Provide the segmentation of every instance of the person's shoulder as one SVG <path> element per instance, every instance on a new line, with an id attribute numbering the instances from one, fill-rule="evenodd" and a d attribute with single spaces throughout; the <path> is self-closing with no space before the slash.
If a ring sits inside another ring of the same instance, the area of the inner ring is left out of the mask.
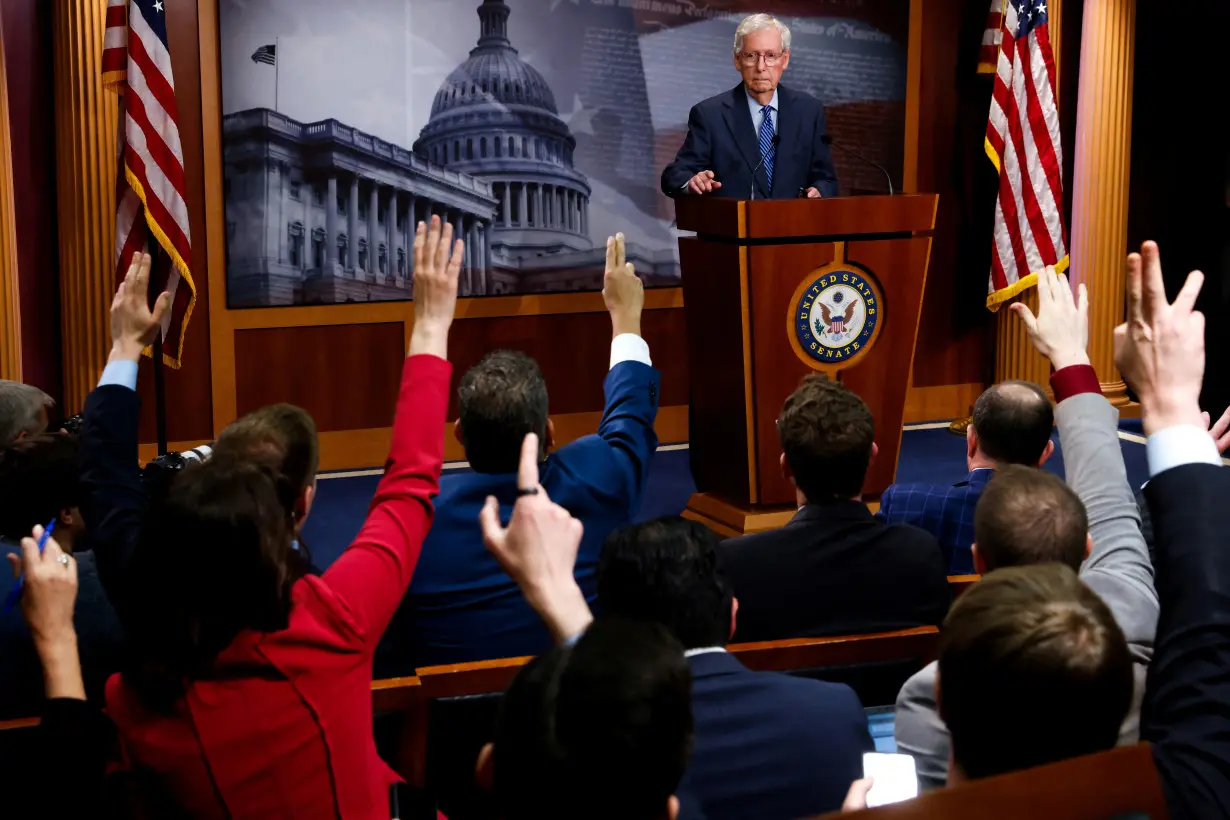
<path id="1" fill-rule="evenodd" d="M 706 114 L 715 113 L 723 107 L 731 104 L 733 100 L 737 99 L 737 94 L 742 89 L 742 85 L 720 92 L 695 104 L 693 110 Z"/>
<path id="2" fill-rule="evenodd" d="M 821 102 L 817 97 L 810 93 L 783 84 L 778 86 L 779 101 L 788 102 L 796 106 L 803 106 L 818 109 L 823 107 Z"/>
<path id="3" fill-rule="evenodd" d="M 934 534 L 914 524 L 898 522 L 884 524 L 878 538 L 885 547 L 896 550 L 902 557 L 910 557 L 930 560 L 932 553 L 943 558 L 939 543 Z"/>
<path id="4" fill-rule="evenodd" d="M 899 691 L 895 704 L 895 709 L 899 715 L 909 712 L 924 711 L 933 711 L 936 705 L 935 701 L 936 683 L 938 675 L 938 665 L 933 660 L 906 680 Z"/>

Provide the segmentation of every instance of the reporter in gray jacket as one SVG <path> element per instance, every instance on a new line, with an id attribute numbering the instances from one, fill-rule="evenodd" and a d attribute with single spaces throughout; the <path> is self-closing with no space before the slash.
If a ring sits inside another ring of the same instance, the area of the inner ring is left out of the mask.
<path id="1" fill-rule="evenodd" d="M 1026 324 L 1035 347 L 1050 360 L 1055 370 L 1051 379 L 1057 405 L 1056 421 L 1061 441 L 1067 482 L 1086 508 L 1091 549 L 1078 568 L 1081 580 L 1104 600 L 1125 635 L 1135 663 L 1135 687 L 1132 706 L 1122 728 L 1120 744 L 1136 742 L 1147 667 L 1152 658 L 1159 606 L 1149 555 L 1141 532 L 1139 511 L 1127 476 L 1118 437 L 1118 411 L 1104 398 L 1087 354 L 1088 334 L 1087 299 L 1083 284 L 1075 301 L 1067 280 L 1048 267 L 1039 278 L 1039 312 L 1037 318 L 1021 303 L 1011 307 Z M 895 734 L 898 751 L 914 756 L 921 786 L 925 789 L 941 787 L 947 783 L 949 764 L 949 734 L 937 711 L 935 662 L 906 681 L 896 702 Z M 1016 549 L 1017 563 L 1066 562 L 1060 554 L 1051 555 Z M 975 568 L 981 573 L 1007 564 L 988 565 L 975 544 Z M 1002 561 L 1013 550 L 1001 550 L 996 557 Z"/>

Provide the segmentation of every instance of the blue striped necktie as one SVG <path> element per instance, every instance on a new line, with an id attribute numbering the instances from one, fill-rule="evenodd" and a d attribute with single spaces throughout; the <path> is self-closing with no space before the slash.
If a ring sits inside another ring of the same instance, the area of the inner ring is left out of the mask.
<path id="1" fill-rule="evenodd" d="M 761 110 L 763 117 L 759 133 L 759 144 L 767 190 L 772 191 L 774 168 L 774 152 L 773 139 L 774 133 L 773 110 L 771 106 L 766 105 Z"/>

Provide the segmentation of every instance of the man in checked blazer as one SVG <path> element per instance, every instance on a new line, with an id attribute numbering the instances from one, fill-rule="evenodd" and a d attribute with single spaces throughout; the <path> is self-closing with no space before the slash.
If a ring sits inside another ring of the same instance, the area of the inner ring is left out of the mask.
<path id="1" fill-rule="evenodd" d="M 931 532 L 937 539 L 943 551 L 950 575 L 973 574 L 974 568 L 970 547 L 974 539 L 974 511 L 983 490 L 998 465 L 1011 464 L 1041 467 L 1052 454 L 1054 445 L 1050 438 L 1054 422 L 1052 405 L 1043 390 L 1035 384 L 1022 381 L 1006 381 L 989 387 L 976 402 L 971 423 L 967 429 L 967 477 L 951 486 L 924 484 L 892 485 L 884 491 L 877 517 L 887 523 L 907 523 Z"/>

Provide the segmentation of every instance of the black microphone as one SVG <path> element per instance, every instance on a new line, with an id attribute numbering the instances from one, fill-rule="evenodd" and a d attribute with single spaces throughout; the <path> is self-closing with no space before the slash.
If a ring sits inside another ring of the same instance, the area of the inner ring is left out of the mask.
<path id="1" fill-rule="evenodd" d="M 891 178 L 888 171 L 881 165 L 856 151 L 840 143 L 834 142 L 829 134 L 824 134 L 821 138 L 823 144 L 839 148 L 863 162 L 876 168 L 884 175 L 888 186 L 889 195 L 894 195 L 894 190 Z"/>
<path id="2" fill-rule="evenodd" d="M 771 140 L 771 150 L 763 155 L 758 163 L 754 166 L 752 171 L 751 194 L 750 199 L 755 201 L 755 178 L 756 174 L 761 168 L 769 156 L 773 153 L 780 142 L 780 135 L 774 134 Z"/>

